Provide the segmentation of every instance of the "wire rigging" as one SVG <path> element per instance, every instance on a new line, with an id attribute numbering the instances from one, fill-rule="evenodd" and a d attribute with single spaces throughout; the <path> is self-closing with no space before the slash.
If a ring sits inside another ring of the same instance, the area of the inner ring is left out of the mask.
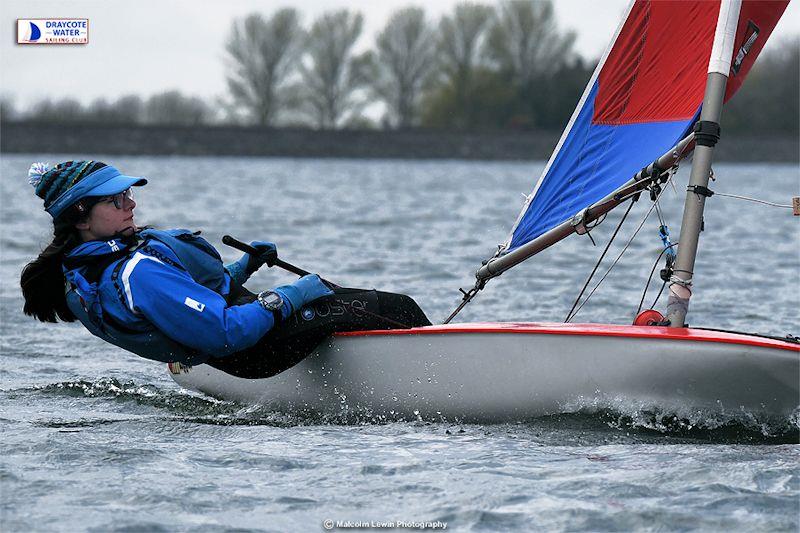
<path id="1" fill-rule="evenodd" d="M 763 200 L 758 199 L 744 196 L 725 193 L 722 193 L 715 191 L 714 194 L 720 196 L 738 199 L 749 201 L 766 205 L 774 207 L 783 208 L 793 209 L 793 205 L 780 204 Z"/>
<path id="2" fill-rule="evenodd" d="M 610 239 L 597 262 L 588 277 L 585 283 L 568 314 L 564 322 L 569 322 L 575 309 L 601 263 L 631 210 L 637 199 L 633 198 L 622 217 Z M 588 231 L 586 235 L 590 235 Z M 594 244 L 593 239 L 592 242 Z"/>
<path id="3" fill-rule="evenodd" d="M 622 257 L 657 206 L 658 200 L 663 193 L 663 189 L 658 188 L 653 203 L 636 229 L 617 257 L 609 267 L 581 304 L 575 308 L 575 304 L 565 320 L 567 323 L 574 318 L 597 290 L 613 269 Z M 603 254 L 590 275 L 576 303 L 576 304 L 601 262 L 605 254 L 605 250 Z M 606 247 L 607 250 L 617 233 L 621 224 L 620 224 Z M 675 173 L 671 171 L 666 182 L 671 181 Z M 665 250 L 669 249 L 665 247 Z"/>

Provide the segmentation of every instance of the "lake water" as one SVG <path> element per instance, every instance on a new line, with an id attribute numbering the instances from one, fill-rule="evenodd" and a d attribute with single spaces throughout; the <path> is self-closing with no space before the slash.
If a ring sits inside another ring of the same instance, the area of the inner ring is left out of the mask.
<path id="1" fill-rule="evenodd" d="M 574 413 L 496 426 L 422 421 L 385 423 L 309 419 L 252 406 L 218 401 L 178 388 L 162 364 L 144 360 L 97 340 L 76 324 L 44 325 L 22 315 L 19 272 L 50 240 L 51 222 L 26 180 L 31 161 L 61 162 L 63 155 L 3 155 L 1 164 L 0 305 L 2 348 L 0 399 L 0 527 L 6 531 L 323 531 L 323 522 L 442 522 L 451 530 L 798 530 L 800 526 L 800 415 L 770 426 L 746 418 L 681 420 L 631 407 L 586 407 Z M 156 226 L 201 229 L 229 261 L 239 253 L 219 244 L 222 234 L 277 242 L 281 257 L 343 285 L 372 287 L 411 294 L 435 323 L 444 319 L 460 300 L 459 288 L 472 286 L 475 270 L 505 237 L 544 163 L 483 163 L 455 161 L 373 161 L 163 157 L 99 157 L 129 174 L 149 176 L 151 184 L 136 192 L 138 222 Z M 697 325 L 778 335 L 800 334 L 800 220 L 789 211 L 717 196 L 708 200 L 688 322 Z M 576 235 L 498 278 L 459 315 L 458 320 L 562 321 L 618 220 L 614 213 L 592 233 L 599 247 Z M 578 321 L 630 323 L 661 245 L 653 215 L 609 277 L 578 316 Z M 711 189 L 788 204 L 800 188 L 797 165 L 719 165 Z M 677 194 L 668 189 L 663 198 L 664 215 L 677 241 L 687 168 L 677 174 Z M 615 257 L 649 207 L 643 200 L 634 209 L 609 255 Z M 264 269 L 247 284 L 254 289 L 293 280 L 292 275 Z M 661 285 L 652 284 L 648 298 L 651 302 Z"/>

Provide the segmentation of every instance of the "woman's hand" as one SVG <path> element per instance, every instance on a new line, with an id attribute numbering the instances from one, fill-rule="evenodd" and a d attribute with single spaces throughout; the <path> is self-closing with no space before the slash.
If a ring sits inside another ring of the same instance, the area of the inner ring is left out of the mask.
<path id="1" fill-rule="evenodd" d="M 305 305 L 321 297 L 330 295 L 334 293 L 320 278 L 317 274 L 310 274 L 300 278 L 291 284 L 278 287 L 274 291 L 281 295 L 283 300 L 291 305 L 291 312 L 296 312 Z"/>
<path id="2" fill-rule="evenodd" d="M 244 261 L 244 271 L 248 277 L 257 271 L 262 266 L 265 264 L 271 265 L 277 258 L 277 248 L 274 243 L 261 241 L 253 241 L 249 244 L 251 246 L 260 252 L 260 255 L 254 257 L 247 253 L 245 253 L 239 261 Z"/>
<path id="3" fill-rule="evenodd" d="M 254 241 L 249 244 L 261 253 L 255 256 L 245 252 L 238 261 L 224 266 L 234 280 L 241 285 L 254 273 L 265 264 L 271 265 L 277 258 L 277 249 L 275 243 L 260 241 Z"/>

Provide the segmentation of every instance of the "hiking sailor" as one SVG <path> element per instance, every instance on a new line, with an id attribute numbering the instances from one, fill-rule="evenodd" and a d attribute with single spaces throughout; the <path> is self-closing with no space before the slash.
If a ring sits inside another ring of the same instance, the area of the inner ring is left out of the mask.
<path id="1" fill-rule="evenodd" d="M 25 314 L 46 322 L 79 320 L 94 336 L 146 358 L 190 365 L 245 357 L 248 370 L 233 371 L 236 375 L 276 373 L 303 357 L 326 335 L 341 329 L 386 329 L 386 325 L 344 318 L 324 323 L 302 324 L 292 317 L 306 305 L 332 296 L 335 292 L 315 274 L 306 275 L 292 283 L 254 294 L 241 285 L 276 252 L 275 244 L 259 241 L 250 243 L 261 255 L 244 254 L 238 261 L 224 266 L 216 248 L 190 230 L 139 229 L 134 219 L 133 187 L 146 185 L 146 178 L 126 176 L 115 168 L 98 161 L 67 161 L 50 169 L 43 163 L 32 164 L 28 179 L 53 219 L 54 237 L 50 245 L 22 270 L 21 281 Z M 281 339 L 291 338 L 298 346 L 298 336 L 311 337 L 289 363 L 274 361 L 280 342 L 270 342 L 270 332 L 275 333 L 283 323 L 286 327 Z M 410 298 L 400 295 L 388 295 L 403 298 L 404 311 L 413 303 L 411 326 L 429 323 Z M 361 292 L 381 293 L 342 288 L 346 296 Z M 253 361 L 271 355 L 269 363 Z"/>

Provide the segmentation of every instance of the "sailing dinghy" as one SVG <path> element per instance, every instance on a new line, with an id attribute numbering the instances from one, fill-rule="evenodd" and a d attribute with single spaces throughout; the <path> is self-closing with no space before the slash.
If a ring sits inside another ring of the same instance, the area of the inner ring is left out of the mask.
<path id="1" fill-rule="evenodd" d="M 223 399 L 259 404 L 285 412 L 339 415 L 343 413 L 375 417 L 507 421 L 571 411 L 591 403 L 626 402 L 676 413 L 737 413 L 781 419 L 797 416 L 800 399 L 800 345 L 795 337 L 778 338 L 684 327 L 692 289 L 692 274 L 705 201 L 713 193 L 708 186 L 714 147 L 720 136 L 718 123 L 723 105 L 739 88 L 789 2 L 783 1 L 740 0 L 704 1 L 633 1 L 591 78 L 576 109 L 505 243 L 478 271 L 475 287 L 465 292 L 462 303 L 443 325 L 409 329 L 353 332 L 334 335 L 298 364 L 276 375 L 259 379 L 238 378 L 204 364 L 190 367 L 170 363 L 169 370 L 179 385 Z M 611 209 L 649 195 L 654 203 L 682 159 L 693 153 L 692 168 L 678 245 L 663 235 L 669 296 L 665 316 L 650 309 L 633 325 L 554 323 L 448 323 L 494 277 L 574 233 L 587 234 Z"/>

